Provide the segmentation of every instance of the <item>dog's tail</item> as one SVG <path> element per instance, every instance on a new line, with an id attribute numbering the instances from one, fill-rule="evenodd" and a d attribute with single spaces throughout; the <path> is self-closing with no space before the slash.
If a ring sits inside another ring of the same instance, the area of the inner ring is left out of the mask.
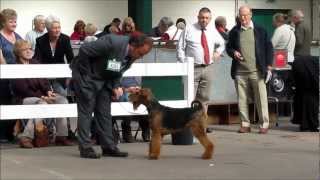
<path id="1" fill-rule="evenodd" d="M 202 104 L 199 100 L 194 100 L 193 102 L 192 100 L 191 107 L 191 108 L 198 111 L 198 110 L 202 110 L 203 109 L 203 105 Z"/>

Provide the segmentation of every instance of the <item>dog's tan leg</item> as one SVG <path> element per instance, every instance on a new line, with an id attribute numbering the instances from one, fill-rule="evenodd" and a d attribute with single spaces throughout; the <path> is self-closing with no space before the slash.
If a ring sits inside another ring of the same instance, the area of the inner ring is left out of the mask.
<path id="1" fill-rule="evenodd" d="M 204 126 L 195 124 L 194 123 L 191 127 L 192 132 L 194 136 L 198 139 L 205 149 L 205 150 L 202 156 L 202 159 L 211 159 L 213 155 L 214 149 L 214 145 L 209 139 L 206 134 Z"/>
<path id="2" fill-rule="evenodd" d="M 149 159 L 159 159 L 161 146 L 161 138 L 162 140 L 160 130 L 154 130 L 153 129 L 150 143 L 149 152 Z"/>

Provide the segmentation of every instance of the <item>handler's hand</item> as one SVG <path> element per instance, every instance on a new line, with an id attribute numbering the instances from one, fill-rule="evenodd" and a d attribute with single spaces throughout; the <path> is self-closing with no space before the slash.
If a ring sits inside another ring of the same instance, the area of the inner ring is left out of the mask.
<path id="1" fill-rule="evenodd" d="M 121 87 L 119 87 L 112 90 L 113 93 L 112 98 L 114 100 L 118 100 L 120 96 L 124 95 L 123 94 L 123 91 Z"/>

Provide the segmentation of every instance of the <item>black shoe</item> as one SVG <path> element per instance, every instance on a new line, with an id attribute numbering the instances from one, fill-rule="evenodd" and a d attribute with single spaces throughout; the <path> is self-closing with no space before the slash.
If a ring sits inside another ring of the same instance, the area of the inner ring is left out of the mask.
<path id="1" fill-rule="evenodd" d="M 114 150 L 109 150 L 103 149 L 102 151 L 102 155 L 104 156 L 119 157 L 128 157 L 128 153 L 126 152 L 122 152 L 118 149 Z"/>
<path id="2" fill-rule="evenodd" d="M 94 159 L 98 159 L 102 156 L 101 155 L 95 152 L 93 148 L 79 148 L 80 152 L 80 157 L 85 158 Z"/>

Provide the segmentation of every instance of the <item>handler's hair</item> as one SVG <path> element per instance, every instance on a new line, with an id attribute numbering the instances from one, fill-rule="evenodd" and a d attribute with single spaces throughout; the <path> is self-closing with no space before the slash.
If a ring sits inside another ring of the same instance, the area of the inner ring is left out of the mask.
<path id="1" fill-rule="evenodd" d="M 129 44 L 134 47 L 143 47 L 141 46 L 147 45 L 151 47 L 152 47 L 152 42 L 151 38 L 144 34 L 139 32 L 134 32 L 130 34 Z"/>

